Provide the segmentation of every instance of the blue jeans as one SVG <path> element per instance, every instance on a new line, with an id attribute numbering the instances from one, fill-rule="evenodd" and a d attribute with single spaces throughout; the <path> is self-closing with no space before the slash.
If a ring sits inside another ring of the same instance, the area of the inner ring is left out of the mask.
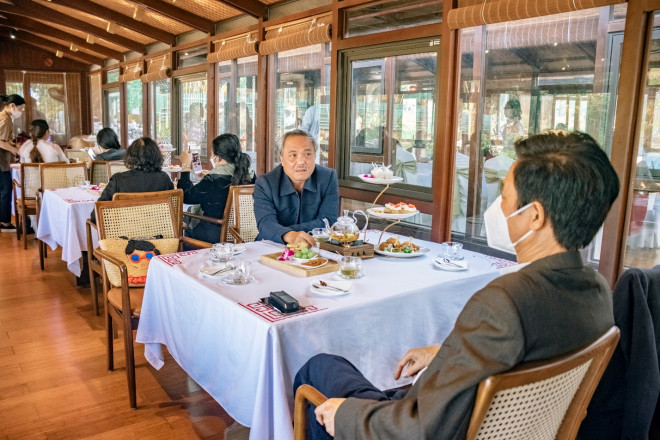
<path id="1" fill-rule="evenodd" d="M 12 188 L 11 171 L 0 171 L 0 223 L 11 223 L 11 215 L 12 193 Z"/>
<path id="2" fill-rule="evenodd" d="M 329 398 L 338 397 L 342 398 L 352 397 L 379 401 L 390 400 L 397 400 L 403 398 L 407 392 L 407 389 L 398 389 L 381 391 L 368 381 L 356 367 L 343 357 L 327 354 L 320 354 L 313 357 L 303 365 L 296 375 L 294 382 L 294 395 L 299 386 L 305 384 L 311 385 Z M 316 420 L 313 406 L 308 404 L 307 417 L 308 424 L 307 431 L 307 438 L 311 440 L 326 439 L 332 438 Z"/>

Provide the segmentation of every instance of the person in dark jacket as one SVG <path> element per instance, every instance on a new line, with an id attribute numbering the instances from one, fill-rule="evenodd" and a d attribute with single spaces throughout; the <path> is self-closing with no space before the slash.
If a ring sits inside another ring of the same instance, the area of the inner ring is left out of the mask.
<path id="1" fill-rule="evenodd" d="M 190 170 L 192 163 L 192 154 L 188 151 L 184 151 L 180 156 L 182 171 L 178 187 L 184 190 L 184 204 L 199 204 L 205 216 L 221 219 L 223 216 L 230 185 L 242 185 L 254 183 L 256 177 L 250 168 L 250 159 L 248 155 L 242 152 L 239 138 L 233 134 L 227 133 L 216 137 L 213 141 L 213 155 L 210 159 L 213 169 L 205 174 L 202 180 L 198 184 L 193 184 L 190 179 Z M 190 234 L 193 238 L 211 243 L 219 243 L 220 233 L 220 226 L 215 224 L 201 221 L 191 230 Z"/>
<path id="2" fill-rule="evenodd" d="M 129 170 L 121 173 L 117 173 L 112 176 L 98 200 L 99 201 L 110 201 L 116 192 L 145 192 L 162 191 L 174 189 L 173 183 L 167 173 L 162 171 L 163 157 L 155 141 L 147 137 L 143 137 L 134 141 L 127 150 L 124 162 Z M 95 222 L 95 215 L 93 210 L 90 217 Z"/>
<path id="3" fill-rule="evenodd" d="M 121 149 L 121 148 L 117 135 L 113 129 L 107 127 L 100 130 L 97 134 L 96 140 L 99 147 L 102 151 L 101 153 L 96 155 L 95 160 L 104 161 L 108 161 L 123 160 L 126 153 L 126 150 Z"/>

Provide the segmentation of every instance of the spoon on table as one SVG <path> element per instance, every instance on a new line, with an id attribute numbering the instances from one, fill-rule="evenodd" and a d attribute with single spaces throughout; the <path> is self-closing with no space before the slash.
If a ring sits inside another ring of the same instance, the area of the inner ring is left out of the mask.
<path id="1" fill-rule="evenodd" d="M 464 266 L 457 264 L 453 262 L 448 258 L 444 257 L 445 258 L 441 258 L 441 261 L 446 264 L 452 266 L 461 268 L 465 268 Z"/>
<path id="2" fill-rule="evenodd" d="M 324 289 L 329 289 L 338 291 L 343 292 L 348 292 L 348 290 L 346 289 L 342 289 L 338 287 L 332 286 L 322 280 L 319 280 L 318 284 L 314 283 L 314 287 Z"/>

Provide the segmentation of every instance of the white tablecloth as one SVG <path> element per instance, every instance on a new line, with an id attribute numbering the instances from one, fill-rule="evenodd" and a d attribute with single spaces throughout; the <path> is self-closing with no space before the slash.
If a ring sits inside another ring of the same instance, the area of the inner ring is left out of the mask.
<path id="1" fill-rule="evenodd" d="M 407 383 L 393 380 L 394 367 L 408 348 L 441 343 L 449 333 L 461 309 L 472 294 L 498 276 L 497 262 L 482 255 L 464 252 L 471 269 L 463 272 L 446 272 L 433 266 L 432 260 L 440 251 L 440 244 L 421 242 L 432 250 L 423 257 L 407 259 L 379 257 L 364 261 L 365 277 L 354 281 L 353 293 L 342 297 L 319 297 L 309 291 L 310 281 L 317 279 L 329 279 L 332 274 L 306 278 L 292 276 L 256 262 L 262 254 L 277 252 L 281 247 L 270 242 L 247 243 L 248 250 L 239 258 L 251 260 L 255 282 L 244 286 L 228 286 L 201 276 L 198 271 L 208 257 L 208 250 L 162 256 L 153 259 L 150 264 L 136 341 L 145 344 L 145 357 L 158 370 L 163 364 L 162 344 L 166 345 L 172 356 L 191 377 L 213 396 L 230 415 L 241 424 L 251 427 L 250 439 L 292 439 L 293 378 L 298 369 L 314 354 L 326 352 L 344 356 L 357 366 L 377 387 L 390 388 Z M 270 311 L 257 300 L 279 290 L 284 290 L 309 309 L 307 314 L 286 316 Z M 369 238 L 374 242 L 379 236 L 370 232 Z"/>
<path id="2" fill-rule="evenodd" d="M 43 241 L 54 251 L 58 246 L 62 246 L 62 260 L 66 262 L 69 270 L 77 276 L 81 274 L 80 259 L 83 251 L 87 251 L 86 222 L 94 208 L 94 203 L 100 197 L 100 192 L 76 187 L 44 191 L 37 231 L 37 238 Z M 92 229 L 94 246 L 97 246 L 97 237 L 94 229 Z"/>
<path id="3" fill-rule="evenodd" d="M 16 180 L 19 184 L 21 183 L 20 174 L 20 164 L 11 164 L 10 166 L 11 176 L 12 180 Z M 20 188 L 16 188 L 16 195 L 17 199 L 20 199 L 21 195 L 21 190 Z M 16 215 L 14 203 L 12 198 L 11 211 L 12 215 Z"/>

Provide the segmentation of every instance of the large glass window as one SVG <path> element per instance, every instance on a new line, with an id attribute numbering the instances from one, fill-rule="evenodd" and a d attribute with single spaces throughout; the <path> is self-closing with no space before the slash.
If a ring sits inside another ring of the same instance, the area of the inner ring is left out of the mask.
<path id="1" fill-rule="evenodd" d="M 102 78 L 100 73 L 98 74 L 90 75 L 90 99 L 91 105 L 92 127 L 93 135 L 103 128 L 102 112 Z"/>
<path id="2" fill-rule="evenodd" d="M 177 105 L 178 115 L 177 120 L 179 137 L 178 141 L 181 148 L 178 152 L 188 149 L 199 152 L 202 158 L 207 158 L 207 124 L 206 120 L 207 110 L 207 83 L 206 74 L 176 78 L 175 81 L 177 92 Z"/>
<path id="3" fill-rule="evenodd" d="M 107 70 L 107 81 L 108 85 L 110 83 L 117 82 L 119 79 L 120 74 L 119 69 L 115 69 L 111 70 Z"/>
<path id="4" fill-rule="evenodd" d="M 218 134 L 227 133 L 232 133 L 239 137 L 243 151 L 250 156 L 252 169 L 256 171 L 256 161 L 257 155 L 255 138 L 256 132 L 257 76 L 257 56 L 251 56 L 229 61 L 224 61 L 218 64 Z"/>
<path id="5" fill-rule="evenodd" d="M 179 69 L 192 66 L 203 64 L 207 63 L 207 46 L 200 46 L 193 48 L 187 49 L 176 53 L 177 67 Z"/>
<path id="6" fill-rule="evenodd" d="M 128 81 L 126 85 L 127 91 L 126 95 L 127 97 L 128 123 L 127 127 L 128 133 L 128 143 L 129 145 L 135 140 L 143 136 L 142 102 L 143 98 L 142 88 L 143 86 L 141 80 Z"/>
<path id="7" fill-rule="evenodd" d="M 660 103 L 660 13 L 656 12 L 654 18 L 655 25 L 649 50 L 649 61 L 644 96 L 644 104 L 642 108 L 641 123 L 638 135 L 638 148 L 635 175 L 632 192 L 633 199 L 632 208 L 629 214 L 629 228 L 626 240 L 624 267 L 653 268 L 660 263 Z M 622 184 L 622 192 L 628 189 Z"/>
<path id="8" fill-rule="evenodd" d="M 104 91 L 104 126 L 112 128 L 117 134 L 119 139 L 121 139 L 121 119 L 120 96 L 119 89 L 108 89 Z"/>
<path id="9" fill-rule="evenodd" d="M 602 9 L 609 13 L 601 14 L 599 8 L 550 16 L 465 29 L 460 34 L 462 48 L 456 138 L 456 155 L 452 230 L 454 238 L 478 247 L 486 243 L 483 213 L 500 194 L 503 179 L 515 158 L 514 143 L 517 139 L 551 129 L 587 131 L 610 154 L 622 38 L 622 32 L 599 33 L 613 18 L 612 9 Z M 598 265 L 600 234 L 585 255 L 586 259 Z M 493 252 L 484 246 L 482 251 Z"/>
<path id="10" fill-rule="evenodd" d="M 150 114 L 150 123 L 151 131 L 150 136 L 160 145 L 172 145 L 171 124 L 172 119 L 171 104 L 171 79 L 165 79 L 150 83 Z"/>
<path id="11" fill-rule="evenodd" d="M 319 148 L 317 152 L 316 162 L 326 166 L 328 161 L 329 100 L 330 66 L 330 43 L 324 43 L 281 52 L 270 56 L 271 66 L 275 72 L 275 80 L 272 98 L 269 102 L 270 119 L 273 123 L 269 138 L 270 145 L 276 145 L 280 137 L 286 132 L 296 128 L 300 128 L 307 131 L 316 137 Z M 276 148 L 272 148 L 271 163 L 272 167 L 280 163 L 279 153 Z"/>

